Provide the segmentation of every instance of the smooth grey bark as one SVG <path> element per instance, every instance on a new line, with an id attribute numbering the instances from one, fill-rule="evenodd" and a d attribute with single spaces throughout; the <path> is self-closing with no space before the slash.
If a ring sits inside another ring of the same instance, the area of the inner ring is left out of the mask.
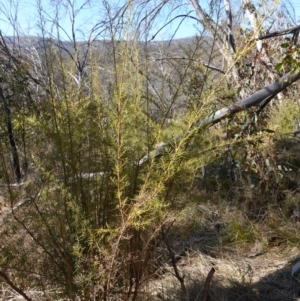
<path id="1" fill-rule="evenodd" d="M 228 0 L 224 0 L 224 2 L 227 18 L 227 26 L 226 30 L 212 19 L 205 11 L 200 5 L 198 0 L 190 0 L 191 5 L 193 6 L 196 14 L 203 25 L 211 34 L 216 40 L 217 45 L 219 50 L 228 64 L 230 70 L 236 83 L 238 84 L 242 78 L 242 76 L 237 62 L 234 58 L 235 50 L 235 44 L 234 37 L 232 33 L 232 17 L 230 1 Z"/>
<path id="2" fill-rule="evenodd" d="M 279 81 L 271 84 L 263 88 L 249 96 L 227 107 L 222 108 L 206 118 L 195 123 L 193 128 L 201 129 L 217 123 L 224 119 L 233 115 L 239 112 L 258 105 L 265 101 L 265 100 L 275 96 L 295 82 L 300 79 L 300 73 L 294 74 L 288 73 L 282 77 Z M 157 148 L 147 154 L 140 159 L 138 164 L 141 166 L 146 162 L 163 154 L 169 148 L 175 143 L 184 137 L 188 132 L 186 132 L 180 135 L 179 135 L 165 143 L 160 144 Z"/>

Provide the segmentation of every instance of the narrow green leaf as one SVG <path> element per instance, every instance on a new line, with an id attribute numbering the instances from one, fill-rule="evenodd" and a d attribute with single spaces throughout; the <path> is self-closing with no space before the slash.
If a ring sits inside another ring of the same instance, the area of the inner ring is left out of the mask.
<path id="1" fill-rule="evenodd" d="M 275 70 L 280 71 L 282 68 L 283 67 L 283 63 L 280 63 L 275 66 Z"/>
<path id="2" fill-rule="evenodd" d="M 282 49 L 283 48 L 288 48 L 289 47 L 289 43 L 284 43 L 280 45 Z"/>

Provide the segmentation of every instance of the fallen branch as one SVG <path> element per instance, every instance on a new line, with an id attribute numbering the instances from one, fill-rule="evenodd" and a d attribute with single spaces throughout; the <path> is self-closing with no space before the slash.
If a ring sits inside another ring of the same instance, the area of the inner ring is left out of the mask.
<path id="1" fill-rule="evenodd" d="M 172 266 L 175 274 L 174 275 L 178 280 L 180 283 L 182 292 L 184 295 L 184 300 L 188 300 L 188 292 L 185 283 L 185 275 L 181 276 L 177 266 L 177 262 L 174 250 L 172 248 L 169 244 L 166 238 L 166 233 L 164 229 L 162 229 L 162 232 L 161 232 L 163 240 L 168 250 L 171 261 Z M 174 220 L 172 224 L 176 221 Z"/>
<path id="2" fill-rule="evenodd" d="M 211 268 L 211 269 L 207 276 L 204 287 L 203 300 L 203 301 L 207 301 L 207 299 L 209 295 L 209 289 L 212 278 L 214 273 L 215 273 L 215 269 L 213 268 Z"/>
<path id="3" fill-rule="evenodd" d="M 243 111 L 249 108 L 259 105 L 270 98 L 275 96 L 295 82 L 300 79 L 300 73 L 294 74 L 288 73 L 282 77 L 279 81 L 271 84 L 258 91 L 247 97 L 227 107 L 225 107 L 217 111 L 210 116 L 206 118 L 195 123 L 193 127 L 199 129 L 199 130 L 220 122 L 220 121 L 224 119 L 232 116 L 239 112 Z M 167 149 L 184 137 L 188 132 L 184 132 L 186 133 L 179 135 L 165 143 L 161 144 L 152 151 L 142 157 L 139 161 L 140 166 L 146 162 L 163 154 L 164 154 Z"/>
<path id="4" fill-rule="evenodd" d="M 9 286 L 15 291 L 22 296 L 23 296 L 24 299 L 28 301 L 32 301 L 32 299 L 27 296 L 24 292 L 13 284 L 6 274 L 1 271 L 0 270 L 0 275 Z"/>

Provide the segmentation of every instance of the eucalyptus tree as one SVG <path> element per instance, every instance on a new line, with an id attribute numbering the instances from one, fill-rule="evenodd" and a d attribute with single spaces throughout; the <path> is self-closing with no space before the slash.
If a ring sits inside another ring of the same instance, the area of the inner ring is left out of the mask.
<path id="1" fill-rule="evenodd" d="M 257 3 L 249 0 L 233 1 L 227 0 L 202 2 L 195 0 L 191 0 L 187 2 L 177 1 L 134 1 L 136 15 L 139 31 L 141 35 L 152 30 L 149 40 L 153 40 L 161 30 L 167 28 L 172 31 L 171 36 L 175 34 L 179 27 L 188 19 L 193 19 L 196 23 L 200 36 L 208 42 L 209 48 L 203 49 L 202 53 L 208 52 L 211 54 L 217 51 L 218 55 L 202 55 L 201 60 L 196 60 L 198 65 L 202 64 L 206 70 L 214 70 L 219 74 L 211 78 L 206 78 L 206 82 L 213 82 L 213 88 L 209 96 L 199 93 L 197 97 L 206 103 L 217 102 L 217 110 L 223 108 L 222 118 L 253 106 L 259 107 L 260 113 L 275 96 L 282 102 L 284 97 L 281 92 L 299 79 L 299 62 L 296 58 L 298 53 L 296 45 L 298 41 L 299 26 L 295 26 L 295 21 L 290 16 L 289 11 L 284 3 L 276 2 Z M 203 117 L 203 121 L 196 121 L 194 126 L 216 123 L 222 119 L 219 111 L 215 113 L 210 112 L 211 116 Z M 219 86 L 223 92 L 226 86 L 234 87 L 232 96 L 227 103 L 222 102 L 221 97 L 216 96 Z M 151 153 L 160 155 L 168 145 L 174 143 L 174 138 L 167 143 L 161 145 Z M 271 89 L 274 85 L 278 87 L 279 91 Z M 262 95 L 258 90 L 265 91 Z M 282 19 L 277 19 L 279 14 Z M 175 27 L 170 26 L 175 23 Z M 143 32 L 142 28 L 147 28 Z M 257 100 L 257 95 L 261 96 Z"/>
<path id="2" fill-rule="evenodd" d="M 260 78 L 260 86 L 275 80 L 281 75 L 274 69 L 280 58 L 280 50 L 277 55 L 278 47 L 282 40 L 278 39 L 270 39 L 275 36 L 271 32 L 294 27 L 296 25 L 292 19 L 288 17 L 288 12 L 284 3 L 270 1 L 263 4 L 248 0 L 235 1 L 225 0 L 201 2 L 196 0 L 191 0 L 187 2 L 179 1 L 134 1 L 137 17 L 139 20 L 139 29 L 143 35 L 142 28 L 146 28 L 148 33 L 151 27 L 152 35 L 148 37 L 153 40 L 164 27 L 171 31 L 170 37 L 177 32 L 176 26 L 180 27 L 188 19 L 192 19 L 196 22 L 195 26 L 200 34 L 203 32 L 213 40 L 210 47 L 216 47 L 222 56 L 223 71 L 228 75 L 231 74 L 233 79 L 238 87 L 241 97 L 248 95 L 259 87 L 252 84 Z M 288 33 L 293 35 L 293 43 L 296 43 L 296 39 L 298 28 L 296 27 Z M 220 62 L 216 62 L 220 68 Z M 280 14 L 281 20 L 277 19 Z M 178 26 L 178 19 L 181 20 Z M 263 78 L 260 74 L 265 74 Z M 248 83 L 250 79 L 252 83 Z M 246 86 L 249 86 L 248 91 Z M 175 23 L 173 27 L 170 26 Z"/>

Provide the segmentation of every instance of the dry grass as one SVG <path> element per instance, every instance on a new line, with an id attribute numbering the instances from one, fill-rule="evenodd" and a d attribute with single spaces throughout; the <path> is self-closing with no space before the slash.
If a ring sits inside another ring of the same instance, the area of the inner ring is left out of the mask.
<path id="1" fill-rule="evenodd" d="M 295 300 L 300 290 L 299 275 L 291 278 L 291 268 L 300 258 L 299 244 L 300 222 L 293 213 L 299 205 L 299 193 L 286 192 L 282 200 L 258 209 L 253 205 L 253 211 L 249 210 L 249 200 L 245 198 L 245 203 L 234 202 L 218 193 L 206 195 L 204 191 L 197 191 L 191 198 L 189 203 L 182 204 L 179 211 L 174 210 L 169 216 L 169 222 L 172 226 L 166 234 L 167 242 L 174 250 L 178 268 L 181 276 L 185 276 L 185 283 L 189 297 L 188 301 L 201 300 L 205 280 L 208 273 L 213 266 L 216 270 L 210 288 L 210 300 L 219 301 L 244 300 L 252 301 L 285 300 Z M 177 301 L 185 300 L 178 280 L 174 275 L 174 269 L 168 256 L 165 245 L 161 244 L 157 255 L 164 259 L 154 276 L 142 288 L 139 296 L 140 300 L 154 300 Z M 17 245 L 19 239 L 24 239 L 23 231 L 17 231 L 11 215 L 7 214 L 8 210 L 3 208 L 5 215 L 5 222 L 1 229 L 1 239 L 6 239 L 5 246 Z M 1 281 L 1 300 L 21 300 L 19 295 Z M 26 292 L 33 300 L 45 300 L 45 293 L 39 288 Z M 22 216 L 22 210 L 26 211 L 26 206 L 18 208 L 18 214 Z M 47 299 L 51 294 L 52 287 L 47 287 Z M 28 251 L 32 246 L 29 238 L 27 239 Z"/>
<path id="2" fill-rule="evenodd" d="M 213 266 L 216 270 L 210 289 L 210 300 L 219 301 L 242 300 L 256 301 L 281 300 L 295 300 L 300 290 L 299 279 L 291 276 L 291 268 L 300 258 L 299 244 L 300 222 L 295 220 L 286 207 L 293 208 L 298 195 L 291 198 L 288 192 L 281 204 L 274 204 L 266 208 L 262 208 L 255 218 L 250 218 L 256 214 L 244 210 L 244 204 L 238 205 L 222 200 L 216 201 L 194 202 L 189 205 L 178 214 L 168 237 L 177 256 L 177 265 L 181 274 L 185 276 L 185 282 L 189 295 L 188 301 L 202 300 L 202 292 L 207 274 Z M 146 290 L 153 293 L 147 300 L 184 300 L 180 284 L 174 275 L 174 270 L 170 262 L 165 265 L 157 279 L 150 282 Z"/>

